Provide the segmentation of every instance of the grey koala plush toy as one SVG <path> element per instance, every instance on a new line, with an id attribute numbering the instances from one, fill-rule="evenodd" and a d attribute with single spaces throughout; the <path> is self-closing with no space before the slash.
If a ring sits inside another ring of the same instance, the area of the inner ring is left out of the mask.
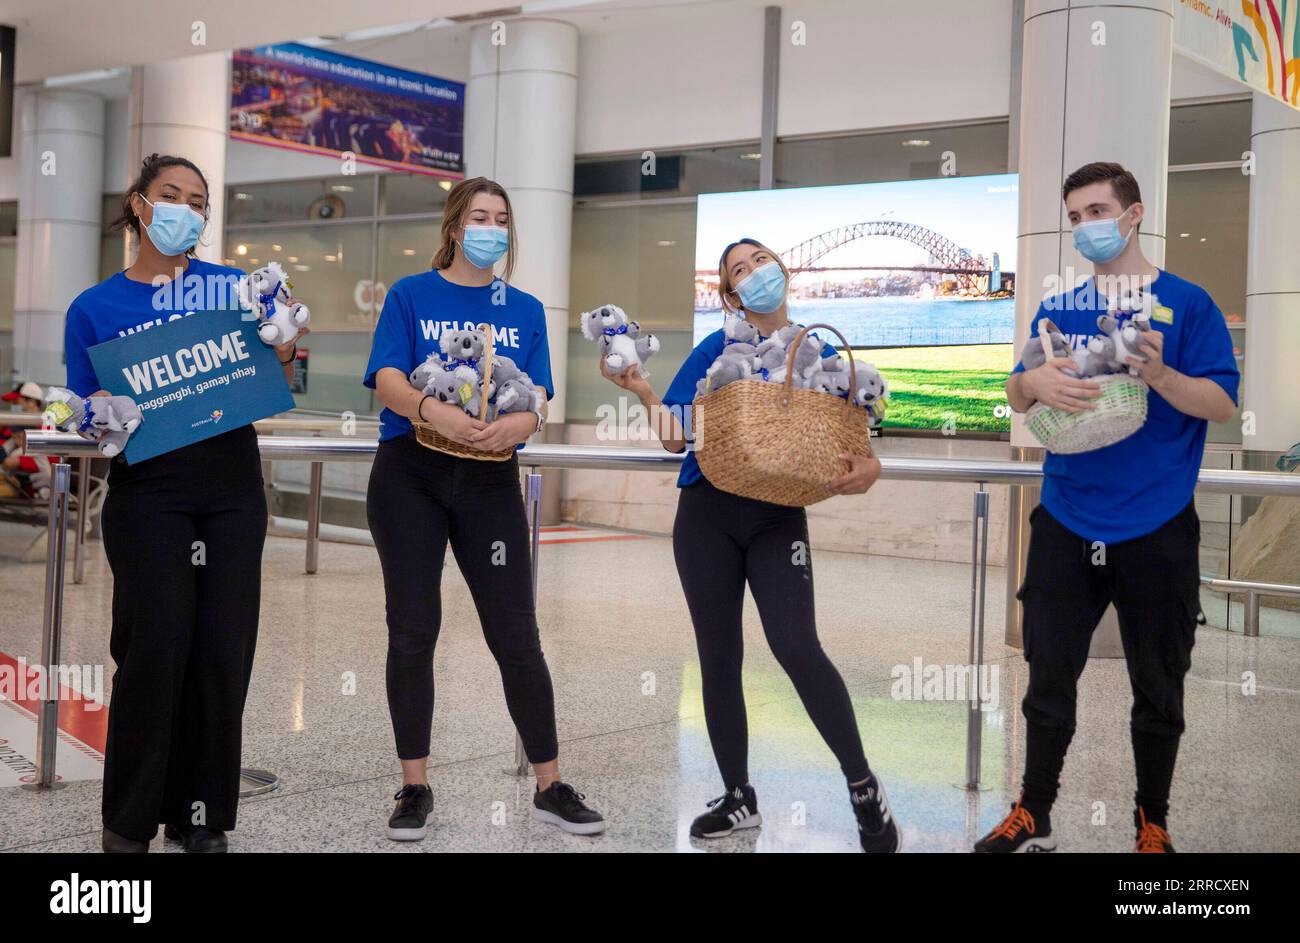
<path id="1" fill-rule="evenodd" d="M 440 354 L 436 351 L 430 353 L 424 362 L 416 367 L 409 376 L 409 383 L 418 389 L 423 389 L 428 386 L 435 373 L 445 370 L 445 364 Z"/>
<path id="2" fill-rule="evenodd" d="M 845 371 L 818 369 L 809 377 L 807 389 L 817 392 L 826 393 L 842 398 L 847 398 L 849 394 L 849 374 Z"/>
<path id="3" fill-rule="evenodd" d="M 497 388 L 495 401 L 498 415 L 540 409 L 540 395 L 527 374 L 520 373 L 505 381 Z"/>
<path id="4" fill-rule="evenodd" d="M 1026 370 L 1034 369 L 1043 365 L 1046 359 L 1039 338 L 1035 336 L 1028 339 L 1021 353 L 1021 360 Z M 1070 346 L 1064 335 L 1056 330 L 1049 330 L 1049 337 L 1054 357 L 1072 357 Z"/>
<path id="5" fill-rule="evenodd" d="M 643 376 L 649 376 L 644 366 L 646 361 L 660 350 L 660 343 L 657 337 L 651 333 L 643 334 L 638 323 L 630 319 L 622 309 L 615 305 L 607 304 L 580 315 L 581 331 L 587 339 L 597 341 L 607 370 L 612 373 L 619 373 L 633 366 Z"/>
<path id="6" fill-rule="evenodd" d="M 745 343 L 758 346 L 760 338 L 757 327 L 744 318 L 734 315 L 727 315 L 724 321 L 723 329 L 726 344 Z"/>
<path id="7" fill-rule="evenodd" d="M 1116 347 L 1112 337 L 1104 333 L 1095 335 L 1089 339 L 1085 348 L 1074 355 L 1078 368 L 1078 375 L 1082 378 L 1090 378 L 1116 372 L 1119 367 L 1116 357 Z"/>
<path id="8" fill-rule="evenodd" d="M 1112 341 L 1114 348 L 1114 370 L 1118 372 L 1126 371 L 1135 376 L 1138 371 L 1135 367 L 1126 363 L 1126 358 L 1131 357 L 1145 363 L 1149 358 L 1140 349 L 1143 334 L 1151 330 L 1149 319 L 1136 316 L 1120 327 L 1116 318 L 1106 315 L 1098 316 L 1097 324 L 1102 333 Z"/>
<path id="9" fill-rule="evenodd" d="M 484 335 L 478 330 L 457 330 L 442 333 L 439 340 L 441 350 L 449 364 L 457 365 L 461 362 L 475 363 L 484 353 L 486 342 Z"/>
<path id="10" fill-rule="evenodd" d="M 115 395 L 104 397 L 80 397 L 68 390 L 55 388 L 48 391 L 46 411 L 57 427 L 66 431 L 74 431 L 86 439 L 97 442 L 100 454 L 108 458 L 114 457 L 123 451 L 130 436 L 143 420 L 142 411 L 131 397 Z"/>

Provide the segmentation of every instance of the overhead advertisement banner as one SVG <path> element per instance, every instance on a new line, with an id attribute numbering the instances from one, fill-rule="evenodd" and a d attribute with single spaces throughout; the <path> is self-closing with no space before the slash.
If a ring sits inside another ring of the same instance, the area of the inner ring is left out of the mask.
<path id="1" fill-rule="evenodd" d="M 231 78 L 230 136 L 235 139 L 330 156 L 355 155 L 355 160 L 401 170 L 454 178 L 463 177 L 464 84 L 299 44 L 278 44 L 239 50 L 233 52 Z"/>
<path id="2" fill-rule="evenodd" d="M 1300 3 L 1286 0 L 1228 0 L 1218 3 L 1213 0 L 1174 0 L 1174 42 L 1179 51 L 1225 75 L 1295 107 L 1299 107 L 1297 93 L 1300 89 Z"/>

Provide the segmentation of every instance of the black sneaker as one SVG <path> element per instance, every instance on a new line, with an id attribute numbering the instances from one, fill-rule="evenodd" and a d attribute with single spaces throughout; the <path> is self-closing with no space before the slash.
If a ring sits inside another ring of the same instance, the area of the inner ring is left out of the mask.
<path id="1" fill-rule="evenodd" d="M 200 826 L 194 826 L 187 823 L 181 824 L 169 823 L 164 826 L 164 836 L 167 840 L 181 842 L 186 853 L 228 853 L 228 837 L 225 832 Z"/>
<path id="2" fill-rule="evenodd" d="M 755 790 L 748 784 L 742 787 L 737 787 L 729 792 L 708 802 L 709 811 L 697 817 L 691 824 L 690 835 L 697 838 L 713 838 L 722 837 L 737 829 L 759 827 L 763 822 L 757 808 Z"/>
<path id="3" fill-rule="evenodd" d="M 858 823 L 860 842 L 863 851 L 867 853 L 895 853 L 900 851 L 902 846 L 902 833 L 893 817 L 886 798 L 883 785 L 873 773 L 864 784 L 850 787 L 850 798 Z"/>
<path id="4" fill-rule="evenodd" d="M 989 833 L 977 842 L 974 847 L 975 853 L 1026 853 L 1055 852 L 1057 845 L 1055 839 L 1051 837 L 1050 816 L 1045 813 L 1036 818 L 1017 800 L 1007 817 Z"/>
<path id="5" fill-rule="evenodd" d="M 607 827 L 602 815 L 584 804 L 585 796 L 566 783 L 556 781 L 544 791 L 534 790 L 532 816 L 535 820 L 555 825 L 568 833 L 590 835 L 602 833 Z"/>
<path id="6" fill-rule="evenodd" d="M 387 838 L 398 841 L 413 841 L 423 839 L 427 833 L 427 820 L 433 808 L 433 800 L 430 786 L 422 784 L 406 784 L 394 795 L 397 805 L 387 824 Z"/>

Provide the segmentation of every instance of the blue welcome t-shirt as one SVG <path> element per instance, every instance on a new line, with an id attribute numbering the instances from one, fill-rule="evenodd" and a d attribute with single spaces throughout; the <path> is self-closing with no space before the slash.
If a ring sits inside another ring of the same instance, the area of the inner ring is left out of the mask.
<path id="1" fill-rule="evenodd" d="M 184 274 L 159 285 L 132 280 L 121 271 L 79 294 L 69 307 L 65 324 L 65 353 L 68 389 L 81 396 L 88 396 L 102 388 L 86 350 L 103 342 L 136 333 L 198 312 L 241 309 L 237 288 L 244 273 L 238 269 L 189 258 Z M 244 320 L 255 320 L 255 314 L 246 310 Z"/>
<path id="2" fill-rule="evenodd" d="M 697 482 L 702 476 L 693 448 L 692 415 L 691 405 L 696 397 L 698 381 L 704 378 L 708 369 L 722 352 L 727 342 L 724 330 L 720 329 L 707 336 L 695 347 L 675 376 L 662 400 L 663 404 L 671 410 L 683 428 L 687 442 L 686 454 L 681 466 L 677 486 L 684 487 Z M 834 355 L 836 351 L 833 346 L 824 343 L 822 357 Z"/>
<path id="3" fill-rule="evenodd" d="M 1041 502 L 1051 515 L 1080 537 L 1111 543 L 1140 537 L 1153 532 L 1181 512 L 1192 499 L 1200 468 L 1208 425 L 1206 421 L 1180 412 L 1152 389 L 1148 396 L 1148 417 L 1144 426 L 1131 436 L 1108 447 L 1080 454 L 1046 454 Z M 1222 314 L 1205 289 L 1161 269 L 1148 288 L 1155 298 L 1151 327 L 1164 335 L 1163 361 L 1187 376 L 1213 379 L 1236 403 L 1240 376 L 1229 332 Z M 1050 318 L 1076 349 L 1085 346 L 1089 338 L 1100 332 L 1095 319 L 1105 312 L 1106 300 L 1087 282 L 1070 293 L 1056 296 L 1041 304 L 1031 327 L 1031 337 L 1037 338 L 1040 318 Z M 1012 373 L 1024 371 L 1023 363 L 1017 363 Z"/>
<path id="4" fill-rule="evenodd" d="M 439 339 L 445 331 L 472 330 L 485 322 L 493 326 L 494 352 L 511 359 L 536 385 L 545 388 L 548 401 L 553 395 L 545 313 L 542 303 L 535 297 L 498 279 L 485 286 L 462 286 L 449 281 L 436 270 L 400 278 L 388 291 L 376 328 L 363 384 L 374 390 L 379 369 L 392 366 L 407 376 L 434 351 L 440 350 Z M 411 421 L 387 408 L 382 409 L 380 442 L 412 432 Z"/>

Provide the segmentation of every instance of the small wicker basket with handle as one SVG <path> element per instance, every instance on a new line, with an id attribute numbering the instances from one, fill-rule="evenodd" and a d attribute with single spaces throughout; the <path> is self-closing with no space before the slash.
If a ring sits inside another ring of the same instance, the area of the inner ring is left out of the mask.
<path id="1" fill-rule="evenodd" d="M 1090 378 L 1101 387 L 1102 392 L 1092 409 L 1072 413 L 1041 403 L 1032 404 L 1026 415 L 1027 427 L 1047 450 L 1059 454 L 1075 454 L 1097 450 L 1119 442 L 1133 434 L 1144 425 L 1147 417 L 1149 387 L 1145 382 L 1124 372 Z M 1039 322 L 1039 339 L 1048 360 L 1054 357 L 1049 336 L 1052 331 L 1060 332 L 1050 319 L 1044 318 Z"/>
<path id="2" fill-rule="evenodd" d="M 418 443 L 427 448 L 462 458 L 484 461 L 507 461 L 515 454 L 514 446 L 498 451 L 487 451 L 458 443 L 439 433 L 430 423 L 419 420 L 412 420 Z M 493 331 L 490 325 L 480 325 L 485 337 L 483 358 L 485 362 L 483 385 L 484 391 L 478 417 L 482 421 L 487 421 L 490 407 L 486 393 L 491 381 L 494 355 L 493 344 Z"/>
<path id="3" fill-rule="evenodd" d="M 802 329 L 788 348 L 785 378 L 781 384 L 740 380 L 696 399 L 692 407 L 696 456 L 703 474 L 716 488 L 749 498 L 794 507 L 804 507 L 829 497 L 825 484 L 848 471 L 841 454 L 871 455 L 867 410 L 826 393 L 793 387 L 794 359 L 801 342 L 811 330 L 824 328 L 834 333 L 847 348 L 845 337 L 829 324 L 815 324 Z M 856 389 L 856 364 L 849 357 L 850 390 Z"/>

